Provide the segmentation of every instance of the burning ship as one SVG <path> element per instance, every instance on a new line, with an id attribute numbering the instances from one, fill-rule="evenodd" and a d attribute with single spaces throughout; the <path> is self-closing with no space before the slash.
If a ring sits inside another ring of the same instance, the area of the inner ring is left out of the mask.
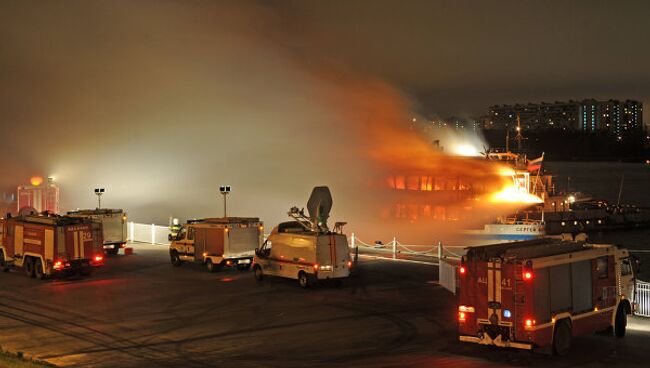
<path id="1" fill-rule="evenodd" d="M 486 159 L 503 162 L 510 168 L 513 182 L 513 190 L 530 195 L 540 200 L 508 216 L 500 217 L 495 221 L 487 224 L 480 230 L 471 230 L 464 232 L 477 241 L 509 241 L 535 239 L 547 235 L 574 234 L 601 231 L 646 227 L 650 226 L 650 209 L 629 205 L 615 204 L 593 198 L 585 193 L 557 191 L 552 176 L 543 170 L 544 155 L 529 161 L 524 154 L 510 152 L 507 148 L 504 152 L 493 150 L 485 154 Z M 518 125 L 516 139 L 521 153 L 521 130 Z"/>

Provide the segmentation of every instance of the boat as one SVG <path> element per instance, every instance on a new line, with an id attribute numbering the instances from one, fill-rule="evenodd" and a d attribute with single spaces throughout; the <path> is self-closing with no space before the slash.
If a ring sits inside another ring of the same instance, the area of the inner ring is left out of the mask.
<path id="1" fill-rule="evenodd" d="M 521 220 L 514 217 L 503 220 L 498 220 L 497 222 L 485 224 L 483 229 L 471 230 L 466 230 L 464 233 L 470 243 L 486 243 L 484 244 L 529 240 L 540 238 L 545 236 L 545 225 L 543 221 L 539 220 Z"/>

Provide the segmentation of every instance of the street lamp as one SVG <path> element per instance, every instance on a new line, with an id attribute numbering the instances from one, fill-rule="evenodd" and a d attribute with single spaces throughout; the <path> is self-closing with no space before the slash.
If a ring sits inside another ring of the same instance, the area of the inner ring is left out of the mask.
<path id="1" fill-rule="evenodd" d="M 104 194 L 105 190 L 104 188 L 95 188 L 94 191 L 98 198 L 98 209 L 101 209 L 101 196 Z"/>
<path id="2" fill-rule="evenodd" d="M 231 186 L 229 185 L 221 185 L 220 187 L 220 191 L 223 196 L 224 202 L 224 218 L 228 217 L 227 216 L 227 196 L 231 191 Z"/>

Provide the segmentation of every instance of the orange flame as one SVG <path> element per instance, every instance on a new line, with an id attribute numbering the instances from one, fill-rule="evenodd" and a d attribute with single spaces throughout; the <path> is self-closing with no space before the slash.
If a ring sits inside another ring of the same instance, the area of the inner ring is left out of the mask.
<path id="1" fill-rule="evenodd" d="M 491 194 L 488 198 L 489 201 L 493 203 L 507 203 L 518 204 L 516 203 L 526 204 L 543 203 L 543 200 L 537 196 L 526 192 L 521 190 L 513 185 L 507 185 L 500 191 Z"/>

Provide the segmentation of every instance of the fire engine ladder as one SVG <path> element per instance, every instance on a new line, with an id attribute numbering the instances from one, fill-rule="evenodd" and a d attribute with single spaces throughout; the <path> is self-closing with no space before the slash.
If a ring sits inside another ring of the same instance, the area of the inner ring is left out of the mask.
<path id="1" fill-rule="evenodd" d="M 515 270 L 513 290 L 514 306 L 513 316 L 512 320 L 514 321 L 515 325 L 520 325 L 521 322 L 519 318 L 524 315 L 525 298 L 524 291 L 524 281 L 521 276 L 523 271 L 522 265 L 515 260 L 514 264 Z M 513 327 L 512 331 L 513 335 L 515 333 L 515 329 Z"/>

